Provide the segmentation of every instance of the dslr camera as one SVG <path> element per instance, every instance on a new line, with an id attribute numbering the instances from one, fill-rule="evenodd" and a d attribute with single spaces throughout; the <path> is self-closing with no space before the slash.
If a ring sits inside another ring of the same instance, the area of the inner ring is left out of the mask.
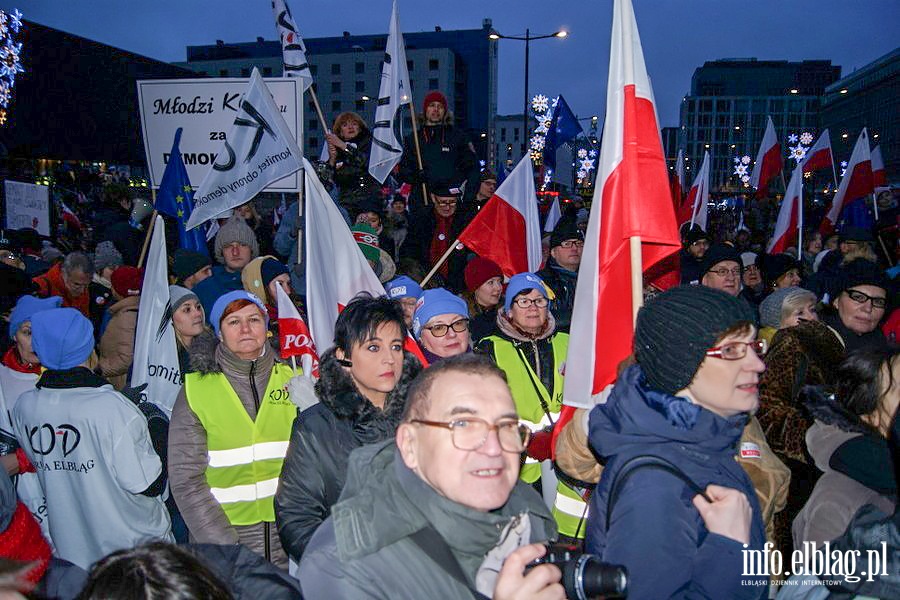
<path id="1" fill-rule="evenodd" d="M 595 555 L 580 552 L 576 548 L 562 544 L 549 544 L 545 555 L 532 563 L 529 568 L 542 564 L 552 564 L 558 567 L 562 573 L 561 583 L 569 600 L 601 600 L 627 597 L 627 569 L 623 566 L 604 563 Z"/>

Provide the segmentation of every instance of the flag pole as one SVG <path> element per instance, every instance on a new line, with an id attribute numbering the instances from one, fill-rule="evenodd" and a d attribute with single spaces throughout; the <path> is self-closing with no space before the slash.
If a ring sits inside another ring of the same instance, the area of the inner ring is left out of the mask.
<path id="1" fill-rule="evenodd" d="M 329 129 L 326 122 L 318 100 L 317 95 L 314 88 L 315 84 L 314 83 L 309 86 L 308 90 L 310 94 L 316 112 L 324 132 L 328 133 Z"/>
<path id="2" fill-rule="evenodd" d="M 633 318 L 633 323 L 635 326 L 638 313 L 643 304 L 643 283 L 642 260 L 642 249 L 640 236 L 631 236 L 629 240 L 631 271 L 631 283 Z"/>
<path id="3" fill-rule="evenodd" d="M 416 120 L 416 112 L 412 101 L 412 97 L 410 95 L 408 103 L 411 113 L 411 118 L 413 138 L 418 168 L 421 173 L 423 170 L 423 164 L 418 137 L 418 132 Z M 429 205 L 428 190 L 424 181 L 421 183 L 423 195 L 423 201 L 426 206 Z"/>
<path id="4" fill-rule="evenodd" d="M 435 274 L 456 248 L 459 243 L 459 238 L 456 238 L 437 262 L 419 284 L 423 289 L 426 284 Z"/>
<path id="5" fill-rule="evenodd" d="M 137 268 L 141 268 L 147 253 L 148 247 L 156 221 L 156 216 L 158 215 L 158 211 L 154 208 L 151 217 L 150 224 L 146 233 L 137 265 Z M 151 200 L 154 207 L 156 204 L 156 190 L 151 187 Z"/>
<path id="6" fill-rule="evenodd" d="M 801 169 L 801 184 L 799 194 L 797 211 L 798 209 L 798 261 L 802 266 L 803 258 L 803 208 L 804 210 L 803 195 L 802 166 Z"/>

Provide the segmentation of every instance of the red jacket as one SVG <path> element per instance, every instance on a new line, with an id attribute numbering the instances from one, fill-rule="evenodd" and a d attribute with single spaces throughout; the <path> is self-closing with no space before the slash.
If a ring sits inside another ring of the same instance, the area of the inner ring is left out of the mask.
<path id="1" fill-rule="evenodd" d="M 60 296 L 63 300 L 62 307 L 71 307 L 80 311 L 84 316 L 89 318 L 89 294 L 86 290 L 81 296 L 73 297 L 68 290 L 63 279 L 61 268 L 61 263 L 57 263 L 49 271 L 44 274 L 34 278 L 33 283 L 39 288 L 34 294 L 40 297 Z"/>

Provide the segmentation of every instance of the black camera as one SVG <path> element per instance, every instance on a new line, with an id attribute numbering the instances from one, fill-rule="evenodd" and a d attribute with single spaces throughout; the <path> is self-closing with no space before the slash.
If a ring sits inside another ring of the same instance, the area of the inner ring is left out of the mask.
<path id="1" fill-rule="evenodd" d="M 599 600 L 611 598 L 627 598 L 627 569 L 623 566 L 604 563 L 595 555 L 583 553 L 570 546 L 559 544 L 552 544 L 547 546 L 547 553 L 531 565 L 532 567 L 541 564 L 553 564 L 563 572 L 561 582 L 565 590 L 566 596 L 569 600 Z"/>

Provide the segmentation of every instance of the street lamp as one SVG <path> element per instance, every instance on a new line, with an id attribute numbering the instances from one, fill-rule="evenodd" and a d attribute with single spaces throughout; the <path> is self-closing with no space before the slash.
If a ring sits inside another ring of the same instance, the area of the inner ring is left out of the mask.
<path id="1" fill-rule="evenodd" d="M 564 30 L 560 30 L 550 34 L 534 36 L 530 34 L 530 29 L 526 29 L 525 36 L 510 36 L 501 34 L 493 29 L 489 32 L 488 39 L 495 41 L 502 39 L 516 40 L 525 42 L 525 67 L 524 90 L 523 127 L 523 137 L 528 145 L 528 118 L 529 96 L 528 88 L 529 72 L 529 47 L 531 41 L 536 40 L 554 38 L 567 38 L 568 32 Z"/>

